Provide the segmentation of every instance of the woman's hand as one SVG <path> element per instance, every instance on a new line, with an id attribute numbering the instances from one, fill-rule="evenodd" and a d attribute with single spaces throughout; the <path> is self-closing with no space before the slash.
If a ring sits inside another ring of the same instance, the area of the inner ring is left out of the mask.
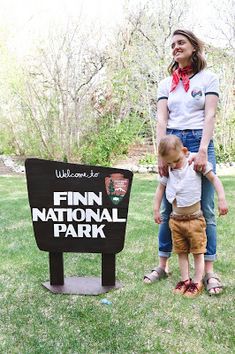
<path id="1" fill-rule="evenodd" d="M 158 172 L 161 177 L 166 176 L 167 178 L 168 174 L 168 167 L 167 163 L 166 163 L 160 158 L 158 158 Z"/>
<path id="2" fill-rule="evenodd" d="M 160 224 L 161 224 L 162 221 L 160 211 L 158 210 L 154 210 L 154 219 L 155 223 Z"/>
<path id="3" fill-rule="evenodd" d="M 197 172 L 205 172 L 207 163 L 207 152 L 203 150 L 199 150 L 198 153 L 194 154 L 191 155 L 188 162 L 189 162 L 190 165 L 193 161 L 194 163 L 194 170 Z"/>

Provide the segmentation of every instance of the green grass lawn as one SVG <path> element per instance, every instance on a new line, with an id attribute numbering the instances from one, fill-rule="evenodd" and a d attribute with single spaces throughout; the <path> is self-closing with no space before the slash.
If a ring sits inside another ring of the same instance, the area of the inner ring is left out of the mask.
<path id="1" fill-rule="evenodd" d="M 152 219 L 152 203 L 156 183 L 155 176 L 136 176 L 134 180 L 130 205 L 128 225 L 124 250 L 117 257 L 117 278 L 124 284 L 123 288 L 104 295 L 96 296 L 54 295 L 40 284 L 48 279 L 48 254 L 37 249 L 33 233 L 24 177 L 0 177 L 0 219 L 1 223 L 0 240 L 0 353 L 88 353 L 168 353 L 235 353 L 234 332 L 234 276 L 235 196 L 235 179 L 231 175 L 222 178 L 230 208 L 228 216 L 218 218 L 218 259 L 215 265 L 215 269 L 221 277 L 226 287 L 222 295 L 218 297 L 210 297 L 205 293 L 192 301 L 172 294 L 172 289 L 180 277 L 175 254 L 171 259 L 172 274 L 168 279 L 152 285 L 144 285 L 142 281 L 144 273 L 149 271 L 157 262 L 157 228 Z M 66 253 L 64 257 L 65 276 L 100 276 L 101 255 L 97 254 L 82 254 Z M 105 297 L 111 301 L 112 305 L 104 305 L 99 301 Z"/>

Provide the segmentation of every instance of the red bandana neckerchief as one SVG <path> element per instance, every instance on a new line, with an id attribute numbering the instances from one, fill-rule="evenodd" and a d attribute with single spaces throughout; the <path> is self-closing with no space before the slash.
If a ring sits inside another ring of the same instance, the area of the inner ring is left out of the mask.
<path id="1" fill-rule="evenodd" d="M 170 92 L 172 92 L 177 86 L 181 78 L 182 80 L 183 86 L 186 92 L 188 91 L 190 84 L 189 75 L 192 71 L 192 67 L 190 64 L 182 69 L 180 68 L 178 68 L 173 72 L 172 77 L 172 82 Z"/>

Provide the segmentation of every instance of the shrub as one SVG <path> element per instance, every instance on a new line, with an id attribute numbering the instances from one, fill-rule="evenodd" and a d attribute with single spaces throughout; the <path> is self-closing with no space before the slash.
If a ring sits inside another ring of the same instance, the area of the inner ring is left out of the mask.
<path id="1" fill-rule="evenodd" d="M 112 123 L 112 118 L 108 116 L 103 117 L 101 122 L 98 126 L 97 131 L 91 133 L 85 137 L 83 141 L 83 145 L 80 151 L 81 162 L 88 164 L 94 165 L 98 165 L 109 166 L 114 159 L 122 155 L 127 154 L 128 150 L 128 146 L 136 139 L 141 128 L 142 124 L 141 118 L 135 115 L 131 115 L 120 122 Z"/>
<path id="2" fill-rule="evenodd" d="M 231 148 L 225 150 L 222 144 L 219 144 L 215 146 L 216 157 L 217 163 L 228 162 L 230 162 L 235 161 L 235 147 L 231 147 Z"/>
<path id="3" fill-rule="evenodd" d="M 156 165 L 157 159 L 155 154 L 151 154 L 150 153 L 146 154 L 141 160 L 140 158 L 139 164 L 144 165 Z"/>

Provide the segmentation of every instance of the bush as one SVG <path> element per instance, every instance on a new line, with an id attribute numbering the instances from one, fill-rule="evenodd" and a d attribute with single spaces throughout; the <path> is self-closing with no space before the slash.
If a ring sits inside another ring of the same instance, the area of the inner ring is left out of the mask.
<path id="1" fill-rule="evenodd" d="M 139 164 L 144 165 L 156 165 L 157 161 L 156 155 L 155 154 L 151 154 L 150 153 L 146 154 L 141 160 L 140 158 Z"/>
<path id="2" fill-rule="evenodd" d="M 5 132 L 2 128 L 0 131 L 0 156 L 1 154 L 6 155 L 10 155 L 15 153 L 15 150 L 14 143 L 12 135 L 10 135 L 10 132 L 6 131 Z"/>
<path id="3" fill-rule="evenodd" d="M 141 118 L 135 115 L 131 115 L 118 123 L 112 123 L 112 118 L 108 116 L 102 118 L 102 121 L 98 127 L 98 130 L 87 135 L 83 141 L 83 145 L 80 151 L 81 162 L 86 164 L 97 165 L 109 166 L 113 160 L 119 156 L 127 154 L 129 145 L 136 139 L 141 128 L 142 124 Z"/>
<path id="4" fill-rule="evenodd" d="M 228 162 L 230 162 L 235 161 L 235 147 L 232 147 L 228 149 L 225 151 L 223 145 L 221 144 L 219 144 L 215 146 L 216 157 L 217 163 Z"/>

